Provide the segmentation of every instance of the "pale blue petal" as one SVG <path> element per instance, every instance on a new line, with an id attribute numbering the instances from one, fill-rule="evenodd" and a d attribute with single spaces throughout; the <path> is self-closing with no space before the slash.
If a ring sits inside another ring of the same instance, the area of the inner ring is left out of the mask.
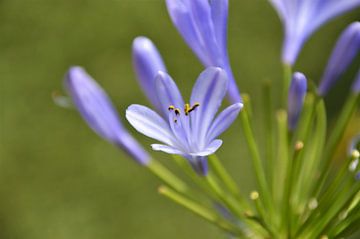
<path id="1" fill-rule="evenodd" d="M 160 151 L 170 154 L 183 155 L 183 152 L 178 150 L 178 149 L 175 148 L 167 145 L 157 144 L 152 144 L 151 146 L 153 150 L 158 151 Z"/>
<path id="2" fill-rule="evenodd" d="M 243 104 L 242 103 L 239 103 L 231 105 L 224 110 L 216 117 L 209 130 L 207 134 L 207 139 L 211 141 L 222 133 L 231 125 L 238 115 L 243 106 Z"/>
<path id="3" fill-rule="evenodd" d="M 191 153 L 189 154 L 192 156 L 206 156 L 210 155 L 214 153 L 219 149 L 222 144 L 222 140 L 216 139 L 215 139 L 203 150 L 199 152 Z"/>
<path id="4" fill-rule="evenodd" d="M 200 148 L 202 148 L 206 142 L 205 141 L 205 137 L 207 132 L 216 113 L 217 112 L 226 93 L 227 87 L 227 80 L 226 73 L 220 68 L 214 67 L 210 67 L 201 73 L 196 82 L 193 89 L 190 101 L 191 104 L 199 103 L 201 105 L 193 112 L 191 112 L 191 122 L 192 132 L 194 137 L 198 139 L 197 142 Z"/>
<path id="5" fill-rule="evenodd" d="M 80 67 L 72 67 L 68 72 L 65 84 L 68 91 L 73 100 L 75 105 L 86 122 L 94 131 L 102 137 L 123 149 L 126 152 L 134 159 L 141 164 L 145 165 L 150 161 L 150 157 L 146 151 L 141 146 L 125 129 L 121 124 L 116 111 L 107 95 L 99 85 Z"/>
<path id="6" fill-rule="evenodd" d="M 160 116 L 152 110 L 144 106 L 138 105 L 130 105 L 126 111 L 126 117 L 130 124 L 139 132 L 149 137 L 157 140 L 169 145 L 174 145 L 175 140 L 171 130 L 167 122 Z"/>
<path id="7" fill-rule="evenodd" d="M 158 71 L 166 72 L 166 69 L 160 54 L 155 46 L 149 38 L 143 37 L 138 37 L 133 41 L 132 50 L 133 66 L 139 83 L 143 91 L 152 104 L 160 111 L 160 105 L 155 89 L 155 77 Z"/>
<path id="8" fill-rule="evenodd" d="M 162 111 L 164 117 L 167 118 L 169 110 L 168 109 L 169 106 L 172 105 L 181 109 L 184 107 L 184 101 L 180 92 L 177 86 L 173 80 L 167 73 L 161 71 L 157 73 L 155 84 L 155 89 L 156 89 L 155 93 L 157 96 L 160 102 L 161 108 L 161 113 Z"/>

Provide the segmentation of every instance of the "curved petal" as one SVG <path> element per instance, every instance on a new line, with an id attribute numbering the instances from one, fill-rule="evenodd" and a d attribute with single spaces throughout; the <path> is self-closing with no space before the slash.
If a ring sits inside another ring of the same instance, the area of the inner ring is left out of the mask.
<path id="1" fill-rule="evenodd" d="M 102 137 L 123 149 L 126 152 L 134 159 L 141 164 L 145 165 L 150 161 L 150 157 L 146 151 L 142 147 L 126 130 L 122 125 L 119 119 L 116 111 L 107 95 L 99 85 L 80 67 L 72 67 L 68 72 L 66 81 L 65 82 L 66 87 L 73 100 L 75 105 L 82 116 L 89 126 L 98 134 Z"/>
<path id="2" fill-rule="evenodd" d="M 218 150 L 222 144 L 222 140 L 216 139 L 215 139 L 203 150 L 199 152 L 189 154 L 192 156 L 207 156 L 212 154 Z"/>
<path id="3" fill-rule="evenodd" d="M 172 20 L 177 29 L 184 39 L 185 41 L 195 53 L 200 60 L 201 60 L 203 64 L 208 65 L 209 59 L 205 53 L 204 47 L 204 43 L 201 37 L 197 31 L 193 21 L 189 7 L 188 0 L 166 0 L 167 9 Z"/>
<path id="4" fill-rule="evenodd" d="M 154 111 L 144 106 L 138 105 L 130 105 L 126 111 L 126 117 L 130 124 L 139 132 L 149 137 L 157 140 L 169 145 L 174 145 L 175 140 L 167 122 Z"/>
<path id="5" fill-rule="evenodd" d="M 177 86 L 173 80 L 167 73 L 159 71 L 157 74 L 155 84 L 156 90 L 156 94 L 160 102 L 162 112 L 164 117 L 167 118 L 169 110 L 168 109 L 170 105 L 172 105 L 176 107 L 181 108 L 184 106 L 184 102 L 180 92 Z"/>
<path id="6" fill-rule="evenodd" d="M 222 133 L 231 125 L 238 115 L 243 106 L 243 104 L 242 103 L 238 103 L 232 105 L 228 107 L 219 114 L 214 121 L 211 126 L 207 134 L 207 138 L 208 140 L 212 140 L 218 136 Z"/>
<path id="7" fill-rule="evenodd" d="M 328 61 L 323 77 L 322 77 L 320 86 L 318 91 L 321 96 L 325 95 L 340 77 L 343 72 L 345 71 L 352 61 L 360 51 L 360 22 L 354 22 L 347 27 L 343 32 L 337 41 L 335 46 Z"/>
<path id="8" fill-rule="evenodd" d="M 175 148 L 167 145 L 157 144 L 152 144 L 151 146 L 153 150 L 157 151 L 161 151 L 169 154 L 184 155 L 182 154 L 184 153 Z"/>
<path id="9" fill-rule="evenodd" d="M 191 113 L 191 123 L 192 131 L 194 138 L 197 137 L 197 141 L 200 148 L 203 148 L 204 144 L 206 144 L 205 139 L 206 134 L 216 113 L 217 112 L 226 93 L 227 87 L 227 80 L 226 73 L 220 68 L 214 67 L 210 67 L 201 73 L 196 82 L 193 89 L 190 102 L 192 105 L 196 103 L 200 104 L 198 108 Z"/>
<path id="10" fill-rule="evenodd" d="M 152 104 L 160 111 L 160 105 L 155 89 L 155 78 L 159 70 L 160 71 L 166 72 L 166 68 L 164 64 L 160 54 L 155 46 L 150 39 L 141 36 L 134 39 L 132 46 L 132 50 L 133 66 L 139 83 L 143 91 Z"/>
<path id="11" fill-rule="evenodd" d="M 67 78 L 65 82 L 65 85 L 75 104 L 82 116 L 91 128 L 102 137 L 113 142 L 117 139 L 117 134 L 124 130 L 121 124 L 116 111 L 107 95 L 101 87 L 87 74 L 83 68 L 79 67 L 71 67 L 67 74 Z"/>

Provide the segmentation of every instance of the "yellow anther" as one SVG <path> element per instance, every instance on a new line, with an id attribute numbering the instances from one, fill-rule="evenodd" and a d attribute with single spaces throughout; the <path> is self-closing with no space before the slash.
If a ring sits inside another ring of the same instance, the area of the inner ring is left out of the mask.
<path id="1" fill-rule="evenodd" d="M 185 115 L 188 115 L 190 108 L 190 106 L 187 102 L 184 106 L 184 109 Z"/>
<path id="2" fill-rule="evenodd" d="M 187 115 L 194 110 L 199 106 L 201 105 L 197 102 L 192 106 L 191 105 L 191 108 L 189 104 L 185 104 L 184 109 L 185 115 Z"/>
<path id="3" fill-rule="evenodd" d="M 169 111 L 174 110 L 176 108 L 172 105 L 171 104 L 168 108 Z"/>
<path id="4" fill-rule="evenodd" d="M 180 115 L 180 110 L 181 109 L 177 108 L 174 110 L 175 114 L 176 115 L 178 115 L 176 116 Z"/>

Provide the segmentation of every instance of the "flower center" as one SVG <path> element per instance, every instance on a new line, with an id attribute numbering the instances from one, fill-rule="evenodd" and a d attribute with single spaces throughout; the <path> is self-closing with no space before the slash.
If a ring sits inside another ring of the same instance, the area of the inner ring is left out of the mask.
<path id="1" fill-rule="evenodd" d="M 196 102 L 193 106 L 189 106 L 191 105 L 188 103 L 185 104 L 184 107 L 183 111 L 185 114 L 187 116 L 198 107 L 200 106 L 200 103 Z M 181 111 L 180 109 L 175 107 L 174 105 L 170 105 L 168 108 L 169 111 L 174 111 L 175 115 L 178 116 L 180 115 Z"/>

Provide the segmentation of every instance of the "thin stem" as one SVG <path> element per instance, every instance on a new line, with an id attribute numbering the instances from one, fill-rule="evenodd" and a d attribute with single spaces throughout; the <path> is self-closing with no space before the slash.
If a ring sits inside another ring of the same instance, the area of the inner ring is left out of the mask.
<path id="1" fill-rule="evenodd" d="M 289 87 L 291 81 L 292 69 L 291 65 L 285 64 L 283 64 L 283 82 L 282 102 L 284 103 L 283 107 L 287 106 L 286 105 L 288 95 L 288 91 Z"/>
<path id="2" fill-rule="evenodd" d="M 342 137 L 344 133 L 350 119 L 359 103 L 360 99 L 360 93 L 355 93 L 357 94 L 352 93 L 348 98 L 337 122 L 330 136 L 325 148 L 321 166 L 323 170 L 319 181 L 320 181 L 319 185 L 317 189 L 316 195 L 319 195 L 328 175 L 329 175 L 330 171 L 331 161 Z"/>
<path id="3" fill-rule="evenodd" d="M 261 197 L 265 207 L 269 210 L 267 214 L 271 217 L 274 211 L 272 201 L 270 194 L 268 182 L 267 182 L 263 166 L 260 157 L 258 146 L 255 139 L 249 119 L 248 110 L 249 105 L 247 101 L 246 103 L 246 99 L 244 96 L 244 109 L 240 112 L 240 117 L 245 137 L 250 151 L 252 162 L 255 172 L 256 179 L 259 189 Z"/>
<path id="4" fill-rule="evenodd" d="M 168 187 L 164 186 L 160 186 L 158 190 L 160 194 L 181 205 L 202 218 L 224 230 L 238 236 L 245 236 L 244 232 L 232 225 L 228 222 L 223 219 L 218 215 L 211 210 L 188 198 L 180 194 Z"/>

